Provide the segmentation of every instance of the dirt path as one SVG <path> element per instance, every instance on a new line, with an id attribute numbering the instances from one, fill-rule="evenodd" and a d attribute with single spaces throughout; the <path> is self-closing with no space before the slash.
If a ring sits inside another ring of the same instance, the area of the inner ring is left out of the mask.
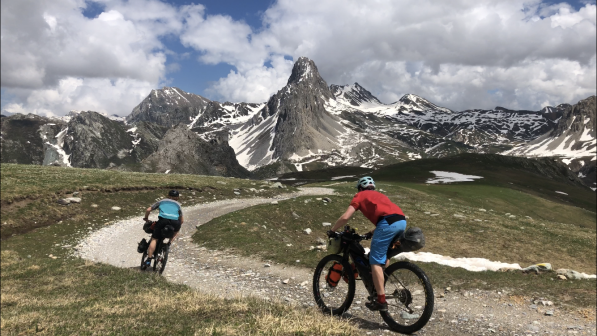
<path id="1" fill-rule="evenodd" d="M 310 269 L 267 263 L 260 260 L 239 256 L 229 252 L 207 250 L 192 243 L 191 236 L 195 231 L 195 227 L 227 213 L 255 205 L 272 202 L 273 199 L 256 198 L 252 199 L 226 200 L 184 208 L 186 222 L 181 229 L 181 236 L 173 246 L 164 276 L 170 281 L 185 284 L 202 291 L 226 298 L 251 295 L 270 300 L 275 300 L 301 307 L 312 307 L 314 303 L 311 289 L 312 273 Z M 532 302 L 514 302 L 505 292 L 491 291 L 446 292 L 435 287 L 436 303 L 432 319 L 419 335 L 520 335 L 537 334 L 560 335 L 596 335 L 595 321 L 583 319 L 579 316 L 567 315 L 552 306 L 531 306 Z M 92 233 L 76 247 L 77 255 L 85 259 L 126 268 L 139 268 L 141 255 L 136 252 L 136 243 L 148 236 L 141 230 L 142 216 L 121 221 Z M 363 335 L 388 335 L 389 331 L 378 314 L 368 311 L 364 305 L 366 301 L 364 287 L 358 282 L 355 299 L 347 317 L 352 319 L 363 329 Z M 334 190 L 327 188 L 303 188 L 298 193 L 275 197 L 279 200 L 306 195 L 321 195 L 332 194 Z M 553 311 L 553 316 L 544 315 L 547 310 Z M 283 283 L 288 278 L 288 284 Z"/>

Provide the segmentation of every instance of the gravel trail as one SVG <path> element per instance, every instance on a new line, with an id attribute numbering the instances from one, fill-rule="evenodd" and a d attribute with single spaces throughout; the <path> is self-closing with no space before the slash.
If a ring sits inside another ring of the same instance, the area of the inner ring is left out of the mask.
<path id="1" fill-rule="evenodd" d="M 301 188 L 299 192 L 270 198 L 261 198 L 226 200 L 184 207 L 185 220 L 179 236 L 173 245 L 164 275 L 170 281 L 187 285 L 202 291 L 226 298 L 250 295 L 283 302 L 300 307 L 312 307 L 314 303 L 312 292 L 312 274 L 310 269 L 264 262 L 260 260 L 240 256 L 224 251 L 207 250 L 193 243 L 191 237 L 197 226 L 230 212 L 257 205 L 299 196 L 333 194 L 333 190 L 328 188 Z M 431 321 L 417 334 L 426 335 L 596 335 L 595 319 L 584 319 L 576 314 L 567 314 L 553 306 L 544 306 L 540 303 L 511 301 L 507 292 L 478 290 L 454 292 L 434 287 L 436 305 Z M 141 256 L 136 250 L 137 242 L 149 236 L 142 231 L 142 216 L 120 221 L 92 233 L 80 242 L 75 249 L 78 256 L 85 259 L 125 268 L 139 268 Z M 366 296 L 364 287 L 359 282 L 353 304 L 346 317 L 352 319 L 362 330 L 362 335 L 389 335 L 387 327 L 378 314 L 365 309 Z M 553 316 L 544 315 L 549 311 L 553 311 Z"/>

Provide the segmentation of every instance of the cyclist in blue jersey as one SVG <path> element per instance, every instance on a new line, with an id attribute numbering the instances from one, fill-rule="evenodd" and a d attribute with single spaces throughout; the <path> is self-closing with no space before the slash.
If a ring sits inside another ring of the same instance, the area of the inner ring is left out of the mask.
<path id="1" fill-rule="evenodd" d="M 148 257 L 146 261 L 146 265 L 150 265 L 156 246 L 158 240 L 166 238 L 170 238 L 170 242 L 173 242 L 178 233 L 184 220 L 183 217 L 181 205 L 177 200 L 179 199 L 179 193 L 175 190 L 170 190 L 168 194 L 168 198 L 158 201 L 150 207 L 146 209 L 146 212 L 144 220 L 147 221 L 151 211 L 159 209 L 158 221 L 155 225 L 152 235 L 152 238 L 148 250 Z M 174 229 L 173 237 L 162 237 L 162 230 L 166 225 L 171 225 Z"/>

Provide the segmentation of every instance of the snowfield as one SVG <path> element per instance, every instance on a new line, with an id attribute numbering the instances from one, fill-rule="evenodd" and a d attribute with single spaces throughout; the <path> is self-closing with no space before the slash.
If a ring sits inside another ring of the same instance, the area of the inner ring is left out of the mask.
<path id="1" fill-rule="evenodd" d="M 431 184 L 447 183 L 460 182 L 473 182 L 474 180 L 484 178 L 480 176 L 471 175 L 467 175 L 453 172 L 437 171 L 430 171 L 437 176 L 429 179 L 424 183 Z"/>

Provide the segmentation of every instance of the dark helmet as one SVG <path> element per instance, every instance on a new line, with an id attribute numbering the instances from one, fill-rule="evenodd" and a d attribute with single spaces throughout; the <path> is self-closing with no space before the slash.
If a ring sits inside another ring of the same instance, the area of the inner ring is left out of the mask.
<path id="1" fill-rule="evenodd" d="M 179 192 L 176 190 L 170 190 L 168 194 L 168 196 L 173 197 L 179 197 Z"/>

